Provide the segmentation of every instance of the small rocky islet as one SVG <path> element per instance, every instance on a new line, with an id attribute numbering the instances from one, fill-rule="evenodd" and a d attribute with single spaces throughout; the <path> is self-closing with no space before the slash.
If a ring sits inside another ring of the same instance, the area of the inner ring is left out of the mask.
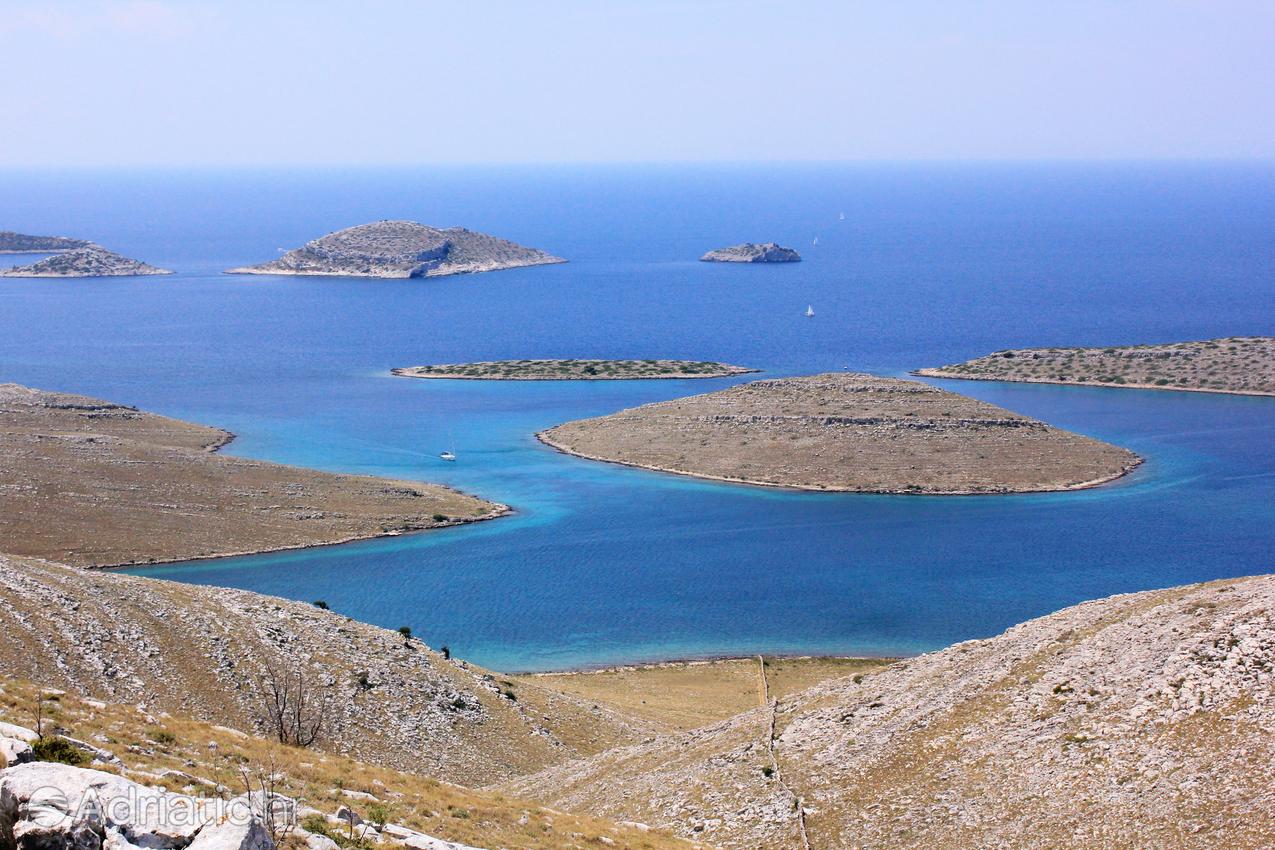
<path id="1" fill-rule="evenodd" d="M 406 220 L 384 220 L 337 231 L 314 240 L 271 261 L 227 270 L 227 274 L 298 275 L 384 278 L 418 278 L 483 272 L 567 262 L 562 258 L 497 237 L 457 227 L 441 229 Z"/>
<path id="2" fill-rule="evenodd" d="M 0 277 L 31 278 L 71 278 L 162 275 L 173 274 L 170 270 L 160 268 L 121 255 L 89 241 L 57 236 L 36 236 L 0 230 L 0 254 L 48 254 L 52 255 L 29 264 L 0 269 Z"/>
<path id="3" fill-rule="evenodd" d="M 744 243 L 733 246 L 711 250 L 699 258 L 704 262 L 739 263 L 792 263 L 801 261 L 800 255 L 793 249 L 781 246 L 773 242 L 765 243 Z"/>
<path id="4" fill-rule="evenodd" d="M 439 364 L 394 368 L 391 373 L 398 376 L 433 379 L 494 380 L 526 381 L 545 380 L 614 380 L 716 378 L 752 373 L 758 370 L 711 361 L 649 359 L 645 360 L 627 359 L 616 360 L 578 359 L 523 359 L 452 364 Z"/>
<path id="5" fill-rule="evenodd" d="M 926 377 L 1191 391 L 1256 395 L 1275 395 L 1275 337 L 1229 337 L 1205 340 L 1158 344 L 1099 347 L 1059 347 L 1004 350 L 960 363 L 916 370 L 914 374 Z"/>
<path id="6" fill-rule="evenodd" d="M 706 394 L 649 404 L 601 417 L 565 423 L 538 434 L 541 441 L 564 452 L 587 458 L 723 481 L 825 491 L 952 495 L 1059 491 L 1086 488 L 1121 477 L 1142 462 L 1134 453 L 992 405 L 914 381 L 851 373 L 830 373 L 805 377 L 761 380 Z"/>

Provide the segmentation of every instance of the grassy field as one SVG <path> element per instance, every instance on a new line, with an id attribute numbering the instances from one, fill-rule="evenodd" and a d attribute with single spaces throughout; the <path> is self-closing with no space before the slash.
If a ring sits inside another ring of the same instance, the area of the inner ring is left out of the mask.
<path id="1" fill-rule="evenodd" d="M 662 724 L 676 730 L 687 730 L 725 719 L 762 704 L 762 688 L 758 658 L 679 662 L 568 673 L 540 674 L 516 677 L 575 696 L 611 706 L 623 712 Z M 767 658 L 765 662 L 768 696 L 781 698 L 831 678 L 850 676 L 889 664 L 887 660 L 851 658 Z"/>

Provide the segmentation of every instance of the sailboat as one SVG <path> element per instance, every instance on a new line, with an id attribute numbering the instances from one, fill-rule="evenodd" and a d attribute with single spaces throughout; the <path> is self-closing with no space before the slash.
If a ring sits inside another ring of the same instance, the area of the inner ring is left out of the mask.
<path id="1" fill-rule="evenodd" d="M 815 314 L 812 305 L 808 305 L 807 309 L 805 312 L 805 317 L 813 317 Z"/>
<path id="2" fill-rule="evenodd" d="M 817 236 L 813 238 L 812 244 L 813 246 L 817 246 L 819 242 L 819 240 Z"/>
<path id="3" fill-rule="evenodd" d="M 441 460 L 449 462 L 456 462 L 456 455 L 454 451 L 454 436 L 451 439 L 451 449 L 441 452 L 439 456 Z"/>
<path id="4" fill-rule="evenodd" d="M 843 222 L 846 218 L 844 211 L 839 214 L 839 220 Z"/>

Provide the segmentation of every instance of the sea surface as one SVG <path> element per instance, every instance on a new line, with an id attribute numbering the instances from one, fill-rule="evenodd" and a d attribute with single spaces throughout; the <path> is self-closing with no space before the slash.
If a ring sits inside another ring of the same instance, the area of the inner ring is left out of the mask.
<path id="1" fill-rule="evenodd" d="M 139 569 L 133 573 L 328 602 L 337 612 L 392 628 L 407 624 L 427 642 L 502 671 L 558 669 L 668 658 L 750 653 L 910 654 L 996 633 L 1019 621 L 1102 595 L 1275 570 L 1275 398 L 950 381 L 947 387 L 1132 449 L 1148 459 L 1136 473 L 1108 487 L 1066 494 L 960 497 L 809 494 L 711 483 L 569 458 L 537 444 L 533 432 L 563 421 L 729 385 L 732 380 L 520 383 L 425 381 L 390 377 L 395 365 L 527 357 L 720 359 L 785 376 L 851 368 L 890 376 L 1017 346 L 1121 344 L 1275 333 L 1275 165 L 1117 164 L 514 167 L 393 170 L 0 173 L 0 229 L 84 237 L 179 273 L 166 278 L 0 281 L 0 380 L 94 395 L 234 430 L 230 453 L 328 469 L 439 481 L 515 507 L 513 517 L 458 529 L 293 552 Z M 221 269 L 266 260 L 325 232 L 385 217 L 485 230 L 571 259 L 569 264 L 470 276 L 404 281 L 223 276 Z M 778 241 L 802 252 L 802 264 L 746 267 L 697 263 L 705 249 L 746 241 Z M 460 461 L 447 465 L 436 456 L 454 446 Z"/>

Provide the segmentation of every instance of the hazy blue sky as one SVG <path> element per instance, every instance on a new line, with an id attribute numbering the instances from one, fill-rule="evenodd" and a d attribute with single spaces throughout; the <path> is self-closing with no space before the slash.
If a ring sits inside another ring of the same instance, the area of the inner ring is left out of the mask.
<path id="1" fill-rule="evenodd" d="M 358 0 L 0 0 L 0 165 L 379 163 L 566 161 L 1275 157 L 1275 2 L 1271 0 L 1072 0 L 804 2 L 587 0 Z"/>

